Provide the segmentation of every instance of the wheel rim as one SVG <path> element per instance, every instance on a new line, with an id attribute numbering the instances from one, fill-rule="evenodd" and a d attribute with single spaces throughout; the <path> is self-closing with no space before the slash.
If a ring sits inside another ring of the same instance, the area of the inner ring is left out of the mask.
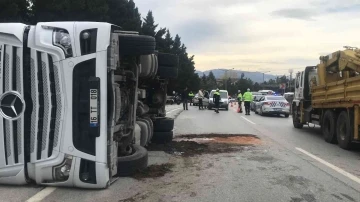
<path id="1" fill-rule="evenodd" d="M 298 110 L 296 107 L 294 110 L 293 108 L 293 122 L 297 124 L 300 124 L 300 122 Z"/>

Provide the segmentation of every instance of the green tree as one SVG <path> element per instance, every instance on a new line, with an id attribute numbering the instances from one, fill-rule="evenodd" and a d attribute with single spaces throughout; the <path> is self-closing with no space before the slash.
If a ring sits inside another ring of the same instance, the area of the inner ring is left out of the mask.
<path id="1" fill-rule="evenodd" d="M 160 52 L 164 52 L 166 45 L 167 45 L 165 40 L 164 37 L 167 31 L 166 28 L 161 28 L 158 30 L 156 30 L 158 26 L 158 24 L 155 24 L 154 18 L 152 12 L 153 11 L 149 11 L 146 17 L 146 18 L 143 19 L 144 21 L 142 25 L 141 32 L 141 34 L 155 37 L 156 41 L 156 49 L 160 51 Z"/>
<path id="2" fill-rule="evenodd" d="M 30 13 L 28 8 L 30 7 L 29 1 L 25 0 L 1 0 L 0 3 L 0 22 L 25 22 L 23 23 L 29 22 L 30 18 Z"/>
<path id="3" fill-rule="evenodd" d="M 174 42 L 173 38 L 172 38 L 169 30 L 167 30 L 165 36 L 164 43 L 164 47 L 162 47 L 162 51 L 168 53 L 170 53 L 173 47 Z"/>
<path id="4" fill-rule="evenodd" d="M 149 11 L 146 17 L 147 18 L 143 18 L 143 22 L 141 30 L 141 33 L 144 35 L 155 36 L 156 32 L 156 28 L 158 27 L 158 24 L 155 24 L 154 18 L 152 12 L 153 11 Z"/>
<path id="5" fill-rule="evenodd" d="M 107 16 L 107 22 L 120 26 L 125 30 L 130 31 L 135 31 L 140 32 L 141 30 L 142 23 L 141 18 L 141 16 L 133 0 L 106 0 L 109 8 Z"/>
<path id="6" fill-rule="evenodd" d="M 210 71 L 208 77 L 208 82 L 207 80 L 209 90 L 211 90 L 216 89 L 217 85 L 217 82 L 215 77 L 212 71 Z"/>
<path id="7" fill-rule="evenodd" d="M 207 78 L 205 74 L 203 74 L 201 78 L 201 88 L 209 90 L 208 89 Z"/>
<path id="8" fill-rule="evenodd" d="M 68 0 L 37 0 L 33 2 L 33 7 L 34 17 L 35 22 L 46 21 L 105 21 L 107 18 L 107 13 L 109 8 L 107 2 L 103 0 L 78 0 L 74 1 Z"/>

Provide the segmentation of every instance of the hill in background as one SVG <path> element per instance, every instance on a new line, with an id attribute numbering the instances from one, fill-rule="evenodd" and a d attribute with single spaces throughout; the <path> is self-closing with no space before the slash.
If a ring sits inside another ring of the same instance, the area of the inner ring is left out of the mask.
<path id="1" fill-rule="evenodd" d="M 244 77 L 247 78 L 251 79 L 254 82 L 262 83 L 263 81 L 263 73 L 257 72 L 252 72 L 237 70 L 232 70 L 228 72 L 228 76 L 230 76 L 230 72 L 231 72 L 238 75 L 236 76 L 240 79 L 242 73 L 244 73 Z M 220 79 L 224 76 L 224 72 L 225 73 L 223 69 L 212 69 L 214 70 L 200 71 L 196 71 L 195 74 L 196 72 L 199 76 L 200 78 L 204 73 L 207 77 L 209 75 L 210 71 L 212 71 L 216 79 Z M 267 81 L 271 79 L 276 79 L 276 76 L 271 74 L 265 74 L 264 76 L 264 80 Z"/>

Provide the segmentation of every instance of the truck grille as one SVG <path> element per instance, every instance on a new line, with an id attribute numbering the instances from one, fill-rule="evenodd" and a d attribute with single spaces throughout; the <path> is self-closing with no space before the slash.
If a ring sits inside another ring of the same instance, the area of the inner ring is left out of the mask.
<path id="1" fill-rule="evenodd" d="M 6 165 L 13 165 L 21 163 L 24 163 L 23 147 L 24 143 L 24 127 L 23 129 L 24 122 L 23 118 L 18 119 L 14 121 L 8 120 L 1 117 L 3 135 L 3 139 L 4 145 L 0 148 L 4 148 L 4 153 L 0 152 L 0 155 L 4 155 Z M 4 93 L 10 91 L 16 91 L 21 94 L 23 94 L 22 66 L 22 62 L 21 58 L 22 52 L 22 48 L 15 47 L 7 45 L 4 45 L 3 57 L 2 74 L 3 81 L 1 90 L 3 94 Z"/>
<path id="2" fill-rule="evenodd" d="M 62 91 L 60 80 L 59 68 L 53 64 L 53 60 L 51 55 L 33 50 L 31 52 L 31 61 L 30 65 L 31 73 L 31 97 L 33 105 L 33 108 L 31 116 L 31 137 L 30 142 L 31 162 L 49 158 L 52 154 L 54 148 L 58 146 L 59 135 L 60 133 L 63 106 Z"/>
<path id="3" fill-rule="evenodd" d="M 26 110 L 19 120 L 10 120 L 0 117 L 0 129 L 3 134 L 3 140 L 0 141 L 0 159 L 5 159 L 5 164 L 9 166 L 17 164 L 24 164 L 24 153 L 30 152 L 30 162 L 47 159 L 52 156 L 54 149 L 59 146 L 59 136 L 61 129 L 64 101 L 61 84 L 60 73 L 58 67 L 54 65 L 53 60 L 51 55 L 34 50 L 30 51 L 31 58 L 28 65 L 23 64 L 23 48 L 7 45 L 3 45 L 2 68 L 1 73 L 2 81 L 0 88 L 1 93 L 12 91 L 18 92 L 25 101 Z M 26 137 L 30 137 L 29 143 L 25 142 Z"/>

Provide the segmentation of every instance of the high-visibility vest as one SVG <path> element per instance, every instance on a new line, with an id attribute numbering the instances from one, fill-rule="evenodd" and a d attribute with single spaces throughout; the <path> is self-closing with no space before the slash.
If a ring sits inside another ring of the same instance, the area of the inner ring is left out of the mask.
<path id="1" fill-rule="evenodd" d="M 246 103 L 248 101 L 249 102 L 253 101 L 253 97 L 251 92 L 245 92 L 243 96 L 243 99 Z"/>
<path id="2" fill-rule="evenodd" d="M 194 94 L 192 93 L 187 94 L 191 97 L 194 97 Z"/>
<path id="3" fill-rule="evenodd" d="M 237 97 L 238 99 L 238 101 L 242 101 L 242 97 L 243 98 L 241 93 L 239 93 Z"/>

